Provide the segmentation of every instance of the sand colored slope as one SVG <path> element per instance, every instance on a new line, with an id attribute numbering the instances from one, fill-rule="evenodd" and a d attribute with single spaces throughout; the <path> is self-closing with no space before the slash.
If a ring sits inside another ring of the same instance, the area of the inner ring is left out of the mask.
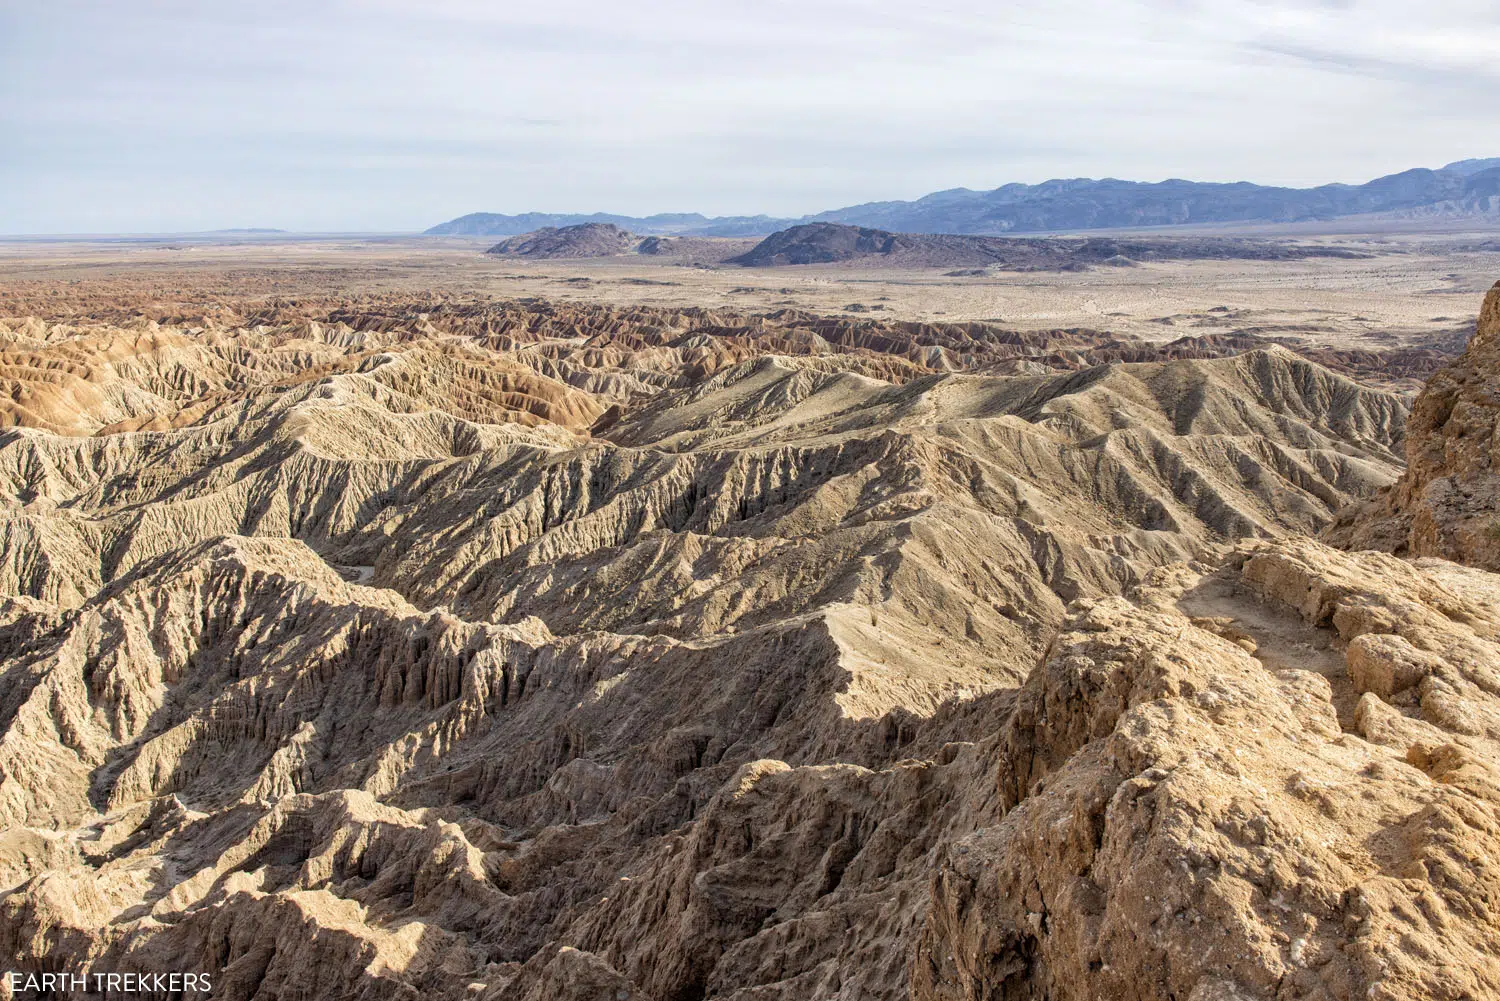
<path id="1" fill-rule="evenodd" d="M 205 323 L 5 321 L 14 381 L 33 395 L 0 437 L 0 942 L 15 968 L 213 971 L 222 998 L 736 999 L 1445 998 L 1499 993 L 1491 870 L 1500 755 L 1500 585 L 1494 575 L 1444 562 L 1339 552 L 1307 538 L 1400 477 L 1407 404 L 1276 346 L 1211 357 L 1120 358 L 1087 334 L 1015 335 L 988 326 L 863 324 L 812 317 L 450 303 L 435 309 L 240 304 Z"/>

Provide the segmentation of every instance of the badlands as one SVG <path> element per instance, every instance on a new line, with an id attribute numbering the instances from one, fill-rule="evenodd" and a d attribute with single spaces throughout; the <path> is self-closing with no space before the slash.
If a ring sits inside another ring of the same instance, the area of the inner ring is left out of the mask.
<path id="1" fill-rule="evenodd" d="M 517 262 L 436 237 L 429 244 L 8 244 L 0 254 L 0 944 L 8 971 L 206 974 L 220 999 L 475 999 L 479 1001 L 1291 1001 L 1500 999 L 1500 292 L 1490 251 L 1413 245 L 1353 258 L 1165 263 L 1054 275 L 725 268 L 689 261 Z"/>

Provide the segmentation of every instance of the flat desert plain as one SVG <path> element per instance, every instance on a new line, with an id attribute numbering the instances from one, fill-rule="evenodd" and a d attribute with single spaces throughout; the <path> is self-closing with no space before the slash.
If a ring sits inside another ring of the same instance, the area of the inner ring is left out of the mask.
<path id="1" fill-rule="evenodd" d="M 182 288 L 238 295 L 304 295 L 318 293 L 428 293 L 458 297 L 541 298 L 562 302 L 720 308 L 751 312 L 793 308 L 821 314 L 922 321 L 993 321 L 1021 331 L 1081 327 L 1163 341 L 1182 336 L 1244 332 L 1297 339 L 1318 346 L 1374 349 L 1423 344 L 1430 336 L 1472 324 L 1473 298 L 1488 288 L 1500 266 L 1500 233 L 1476 232 L 1320 236 L 1300 242 L 1348 247 L 1369 257 L 1271 261 L 1207 260 L 1159 262 L 1078 272 L 1003 272 L 950 276 L 951 268 L 891 269 L 868 263 L 754 268 L 635 255 L 570 261 L 499 259 L 482 252 L 495 241 L 416 237 L 222 238 L 15 241 L 0 243 L 0 288 L 15 293 L 50 283 L 84 282 L 104 293 L 114 281 L 135 291 Z M 750 248 L 755 240 L 724 240 L 725 254 Z"/>

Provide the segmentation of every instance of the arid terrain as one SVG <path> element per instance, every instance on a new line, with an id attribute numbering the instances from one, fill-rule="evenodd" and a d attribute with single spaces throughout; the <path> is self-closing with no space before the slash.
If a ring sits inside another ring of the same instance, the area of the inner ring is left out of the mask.
<path id="1" fill-rule="evenodd" d="M 691 241 L 698 253 L 626 255 L 588 260 L 532 260 L 483 254 L 495 241 L 428 238 L 215 239 L 191 237 L 110 242 L 0 241 L 0 291 L 63 299 L 72 283 L 86 283 L 89 300 L 107 307 L 113 281 L 126 293 L 152 292 L 206 303 L 215 296 L 389 293 L 511 299 L 534 297 L 566 302 L 767 311 L 787 307 L 815 312 L 925 321 L 991 320 L 1019 330 L 1085 327 L 1166 341 L 1186 333 L 1258 332 L 1304 338 L 1310 343 L 1355 348 L 1427 343 L 1434 333 L 1472 329 L 1474 303 L 1500 270 L 1500 237 L 1493 228 L 1471 232 L 1333 236 L 1307 239 L 1369 253 L 1362 259 L 1318 258 L 1285 261 L 1181 260 L 1076 272 L 1019 273 L 970 268 L 808 266 L 751 269 L 717 262 L 755 247 L 757 239 Z M 978 275 L 947 276 L 948 270 L 986 271 Z"/>
<path id="2" fill-rule="evenodd" d="M 700 238 L 648 252 L 606 233 L 606 257 L 554 260 L 447 237 L 0 243 L 0 953 L 12 971 L 204 972 L 220 999 L 478 999 L 482 1001 L 1390 1001 L 1500 998 L 1500 286 L 1500 251 L 1484 234 L 1327 237 L 1341 253 L 1266 259 L 1157 259 L 1063 271 L 729 263 L 759 241 Z"/>

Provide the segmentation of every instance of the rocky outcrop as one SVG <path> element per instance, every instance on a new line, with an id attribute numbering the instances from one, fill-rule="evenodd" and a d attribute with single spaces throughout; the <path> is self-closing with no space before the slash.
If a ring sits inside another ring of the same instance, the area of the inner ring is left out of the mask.
<path id="1" fill-rule="evenodd" d="M 1498 875 L 1484 863 L 1496 850 L 1497 667 L 1500 663 L 1500 579 L 1438 562 L 1414 565 L 1376 554 L 1345 556 L 1306 541 L 1244 552 L 1214 580 L 1163 573 L 1132 602 L 1112 598 L 1080 609 L 1023 688 L 993 750 L 1004 816 L 995 824 L 943 847 L 929 916 L 912 964 L 912 996 L 919 999 L 1042 998 L 1486 998 L 1500 992 L 1500 937 L 1492 918 Z M 1270 647 L 1291 636 L 1332 651 L 1326 661 L 1279 662 L 1216 634 L 1237 621 L 1237 638 Z M 1359 700 L 1349 727 L 1341 726 L 1338 689 L 1351 684 Z M 1182 613 L 1212 600 L 1221 615 L 1196 627 Z"/>
<path id="2" fill-rule="evenodd" d="M 1027 238 L 957 235 L 962 230 L 897 232 L 827 221 L 812 221 L 774 232 L 748 251 L 726 262 L 753 267 L 880 261 L 888 267 L 955 267 L 983 265 L 1014 271 L 1078 271 L 1097 266 L 1134 267 L 1138 260 L 1231 259 L 1256 260 L 1291 260 L 1312 257 L 1360 257 L 1364 254 L 1342 247 L 1231 238 L 1117 239 Z"/>
<path id="3" fill-rule="evenodd" d="M 69 400 L 0 436 L 0 956 L 12 970 L 209 972 L 223 999 L 469 997 L 495 1001 L 1093 998 L 1451 998 L 1500 992 L 1493 903 L 1500 722 L 1500 577 L 1439 560 L 1345 553 L 1308 540 L 1339 509 L 1397 480 L 1406 404 L 1280 348 L 1122 360 L 1086 332 L 1014 337 L 987 325 L 867 325 L 810 318 L 448 304 L 439 309 L 277 306 L 200 325 L 157 319 L 8 323 L 29 373 L 68 372 Z"/>
<path id="4" fill-rule="evenodd" d="M 839 262 L 872 255 L 889 256 L 908 247 L 911 240 L 900 235 L 879 230 L 823 222 L 796 226 L 770 235 L 749 251 L 730 262 L 750 267 L 757 267 Z"/>
<path id="5" fill-rule="evenodd" d="M 1347 511 L 1329 531 L 1330 542 L 1352 548 L 1377 548 L 1419 556 L 1437 556 L 1500 572 L 1500 286 L 1499 282 L 1485 299 L 1475 332 L 1462 356 L 1432 376 L 1415 402 L 1407 429 L 1405 474 L 1382 498 Z"/>
<path id="6" fill-rule="evenodd" d="M 488 254 L 546 260 L 600 257 L 628 253 L 634 249 L 640 238 L 612 223 L 585 223 L 562 227 L 546 227 L 534 232 L 512 237 L 489 248 Z"/>
<path id="7" fill-rule="evenodd" d="M 1450 563 L 1340 553 L 1306 540 L 1245 546 L 1220 569 L 1182 564 L 1161 568 L 1129 596 L 1081 601 L 1021 688 L 953 702 L 895 737 L 903 761 L 797 764 L 787 745 L 772 759 L 715 749 L 704 705 L 655 746 L 612 756 L 610 727 L 604 720 L 647 696 L 636 680 L 547 677 L 550 636 L 414 619 L 398 600 L 339 583 L 304 555 L 307 584 L 261 584 L 253 594 L 304 593 L 291 631 L 308 642 L 236 639 L 234 601 L 206 629 L 224 653 L 183 653 L 243 678 L 214 698 L 214 769 L 176 767 L 172 786 L 117 779 L 113 788 L 137 790 L 54 846 L 43 827 L 9 826 L 4 839 L 15 888 L 0 904 L 0 948 L 17 961 L 148 971 L 164 964 L 218 971 L 225 997 L 294 997 L 312 981 L 332 997 L 449 996 L 588 999 L 607 989 L 642 997 L 1017 997 L 1444 998 L 1500 991 L 1493 899 L 1496 807 L 1500 580 Z M 362 643 L 383 652 L 372 673 L 345 643 L 322 644 L 319 604 L 343 594 L 393 620 Z M 596 742 L 537 768 L 519 734 L 544 732 L 536 712 L 561 712 L 591 687 L 605 715 L 561 731 Z M 295 567 L 295 550 L 228 542 L 170 573 L 184 593 L 266 561 Z M 547 774 L 525 819 L 494 779 Z M 235 688 L 271 706 L 236 736 Z M 277 694 L 277 663 L 289 664 L 292 699 Z M 342 765 L 363 744 L 369 764 Z"/>

